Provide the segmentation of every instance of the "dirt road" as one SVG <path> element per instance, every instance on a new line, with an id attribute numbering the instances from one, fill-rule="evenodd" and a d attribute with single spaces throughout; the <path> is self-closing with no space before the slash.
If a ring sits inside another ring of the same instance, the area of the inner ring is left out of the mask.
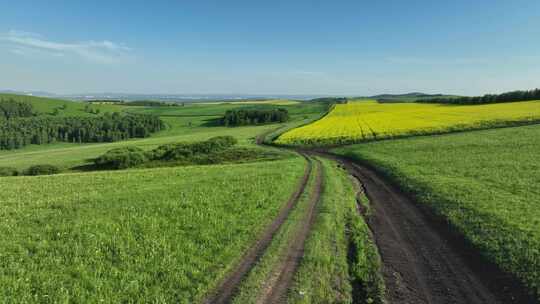
<path id="1" fill-rule="evenodd" d="M 464 240 L 450 232 L 447 224 L 438 222 L 427 210 L 421 210 L 418 205 L 371 170 L 345 159 L 339 159 L 349 172 L 361 182 L 371 203 L 373 210 L 368 222 L 383 261 L 383 274 L 386 285 L 388 303 L 410 304 L 431 303 L 429 304 L 456 303 L 479 304 L 538 303 L 512 278 L 481 258 L 479 254 L 465 244 Z"/>
<path id="2" fill-rule="evenodd" d="M 371 202 L 372 211 L 367 220 L 382 259 L 382 272 L 386 286 L 386 301 L 390 304 L 445 304 L 449 303 L 462 304 L 538 304 L 537 300 L 527 294 L 526 289 L 514 278 L 487 261 L 460 236 L 451 231 L 447 223 L 436 218 L 426 206 L 422 207 L 367 167 L 322 151 L 298 151 L 310 161 L 302 182 L 278 217 L 243 258 L 240 264 L 223 283 L 213 296 L 208 298 L 207 303 L 229 303 L 242 279 L 257 262 L 270 243 L 275 233 L 283 223 L 305 189 L 309 176 L 313 172 L 311 156 L 325 157 L 340 162 L 361 184 Z M 310 197 L 309 207 L 292 239 L 287 246 L 282 259 L 274 268 L 257 299 L 257 303 L 281 303 L 285 301 L 295 273 L 302 259 L 305 241 L 309 235 L 315 216 L 315 209 L 320 197 L 324 176 L 319 164 L 316 174 L 316 185 Z M 263 144 L 263 135 L 257 138 L 257 144 Z"/>

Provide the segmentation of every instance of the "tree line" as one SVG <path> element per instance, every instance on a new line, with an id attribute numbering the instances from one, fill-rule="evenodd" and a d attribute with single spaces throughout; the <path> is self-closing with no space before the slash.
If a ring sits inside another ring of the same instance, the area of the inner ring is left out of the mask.
<path id="1" fill-rule="evenodd" d="M 523 101 L 540 100 L 540 89 L 536 89 L 532 90 L 528 90 L 516 91 L 508 92 L 500 94 L 487 94 L 482 96 L 466 97 L 452 97 L 436 98 L 422 99 L 416 100 L 416 102 L 427 103 L 433 103 L 456 104 L 478 104 L 501 103 L 508 102 Z"/>
<path id="2" fill-rule="evenodd" d="M 134 100 L 136 101 L 132 101 L 124 102 L 123 105 L 130 106 L 137 106 L 156 107 L 161 107 L 178 106 L 178 104 L 174 103 L 168 103 L 159 101 L 147 100 Z"/>
<path id="3" fill-rule="evenodd" d="M 348 98 L 344 97 L 323 97 L 319 98 L 315 98 L 310 100 L 310 102 L 317 102 L 333 104 L 345 104 L 348 102 Z"/>
<path id="4" fill-rule="evenodd" d="M 34 116 L 34 110 L 32 105 L 28 103 L 20 102 L 13 100 L 15 99 L 9 98 L 11 99 L 0 99 L 0 118 L 7 119 L 11 119 L 21 117 L 29 117 Z"/>
<path id="5" fill-rule="evenodd" d="M 21 148 L 29 144 L 45 144 L 59 141 L 64 142 L 82 143 L 111 142 L 123 140 L 131 138 L 148 137 L 152 133 L 162 130 L 165 126 L 163 122 L 156 116 L 151 115 L 110 113 L 107 113 L 102 116 L 92 117 L 45 117 L 45 116 L 14 118 L 6 120 L 0 126 L 0 149 L 16 149 Z"/>
<path id="6" fill-rule="evenodd" d="M 148 100 L 138 100 L 130 101 L 118 100 L 114 100 L 110 99 L 112 100 L 87 100 L 86 102 L 90 104 L 112 104 L 130 106 L 146 106 L 151 107 L 172 106 L 178 106 L 178 104 L 176 103 L 169 103 L 160 101 Z"/>
<path id="7" fill-rule="evenodd" d="M 246 109 L 228 110 L 225 114 L 221 120 L 221 123 L 226 126 L 233 126 L 250 125 L 267 123 L 274 122 L 284 122 L 289 119 L 289 115 L 287 110 L 282 108 L 276 109 L 270 109 L 266 110 L 256 109 Z"/>

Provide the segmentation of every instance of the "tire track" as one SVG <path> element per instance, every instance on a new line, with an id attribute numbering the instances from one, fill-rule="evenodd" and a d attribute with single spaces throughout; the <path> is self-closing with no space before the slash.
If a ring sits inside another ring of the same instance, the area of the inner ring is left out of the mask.
<path id="1" fill-rule="evenodd" d="M 312 160 L 304 154 L 301 155 L 306 159 L 306 167 L 302 178 L 296 190 L 291 196 L 284 207 L 280 211 L 277 217 L 265 229 L 257 241 L 249 248 L 241 259 L 239 263 L 223 280 L 219 285 L 202 303 L 213 304 L 229 303 L 232 299 L 238 288 L 240 283 L 253 267 L 260 259 L 270 244 L 275 234 L 286 220 L 292 210 L 296 205 L 302 194 L 304 192 L 310 176 L 312 172 L 313 164 Z"/>
<path id="2" fill-rule="evenodd" d="M 316 218 L 316 208 L 321 196 L 323 184 L 324 174 L 320 161 L 318 161 L 315 183 L 315 187 L 310 197 L 307 211 L 302 219 L 293 239 L 289 241 L 288 245 L 279 264 L 275 266 L 273 270 L 262 289 L 262 292 L 255 303 L 264 304 L 286 303 L 286 298 L 296 272 L 304 254 L 304 246 Z"/>
<path id="3" fill-rule="evenodd" d="M 371 215 L 366 219 L 382 260 L 382 273 L 386 287 L 386 304 L 444 304 L 448 303 L 463 304 L 536 304 L 540 303 L 515 277 L 503 271 L 494 264 L 486 260 L 479 251 L 466 241 L 463 236 L 452 230 L 445 219 L 435 216 L 427 206 L 420 205 L 370 169 L 345 158 L 329 153 L 326 149 L 296 150 L 300 153 L 328 158 L 341 163 L 353 177 L 357 179 L 371 202 Z M 286 292 L 294 273 L 294 266 L 288 275 L 279 276 L 284 282 L 278 284 L 286 286 L 277 287 L 258 303 L 281 303 Z"/>

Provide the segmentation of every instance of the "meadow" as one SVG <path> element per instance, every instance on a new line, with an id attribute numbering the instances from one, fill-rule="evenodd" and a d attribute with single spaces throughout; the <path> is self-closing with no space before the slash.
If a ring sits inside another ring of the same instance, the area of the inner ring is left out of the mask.
<path id="1" fill-rule="evenodd" d="M 370 100 L 356 100 L 348 103 L 335 105 L 332 111 L 323 118 L 311 124 L 286 132 L 277 139 L 276 143 L 288 145 L 336 145 L 383 139 L 395 138 L 418 135 L 445 133 L 449 132 L 523 124 L 540 121 L 540 101 L 516 102 L 508 103 L 477 105 L 456 105 L 434 104 L 404 103 L 380 103 Z"/>
<path id="2" fill-rule="evenodd" d="M 420 202 L 428 206 L 437 214 L 447 219 L 451 225 L 478 249 L 482 254 L 505 270 L 512 273 L 520 279 L 533 291 L 540 296 L 540 161 L 537 154 L 540 149 L 540 125 L 528 126 L 469 132 L 437 136 L 429 136 L 359 144 L 335 149 L 337 153 L 371 165 L 412 195 Z"/>
<path id="3" fill-rule="evenodd" d="M 262 162 L 250 164 L 182 167 L 33 177 L 12 177 L 0 178 L 1 200 L 0 245 L 0 298 L 16 302 L 39 302 L 43 303 L 76 302 L 93 303 L 104 302 L 147 302 L 192 303 L 200 300 L 233 265 L 266 224 L 273 219 L 294 190 L 304 172 L 305 160 L 299 156 L 270 164 Z"/>

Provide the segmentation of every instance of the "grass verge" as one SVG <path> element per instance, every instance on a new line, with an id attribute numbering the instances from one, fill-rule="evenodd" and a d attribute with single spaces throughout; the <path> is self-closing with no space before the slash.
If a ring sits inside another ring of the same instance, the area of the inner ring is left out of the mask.
<path id="1" fill-rule="evenodd" d="M 304 257 L 296 275 L 289 297 L 289 303 L 382 303 L 382 296 L 384 292 L 384 286 L 380 272 L 380 261 L 375 244 L 371 241 L 369 230 L 364 220 L 357 211 L 356 192 L 351 179 L 345 171 L 337 166 L 334 161 L 323 159 L 322 163 L 325 174 L 325 179 L 321 201 L 318 207 L 318 215 L 311 234 L 306 243 Z"/>

